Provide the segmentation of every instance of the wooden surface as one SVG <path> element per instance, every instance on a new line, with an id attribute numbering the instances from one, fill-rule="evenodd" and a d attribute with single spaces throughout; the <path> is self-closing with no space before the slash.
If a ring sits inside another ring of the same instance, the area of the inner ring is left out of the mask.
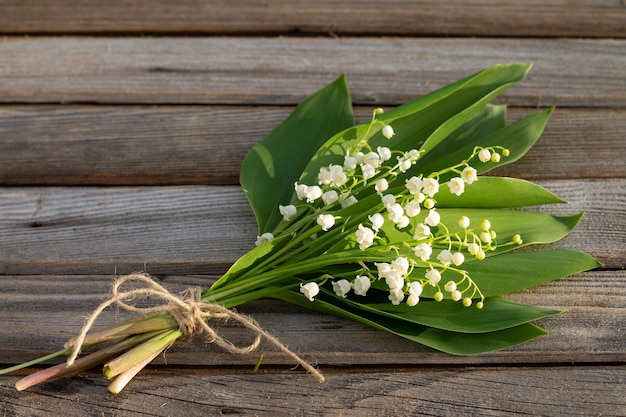
<path id="1" fill-rule="evenodd" d="M 521 160 L 497 173 L 535 180 L 571 204 L 539 209 L 558 214 L 587 213 L 577 230 L 554 246 L 587 251 L 603 262 L 605 267 L 509 296 L 516 301 L 568 311 L 538 322 L 551 333 L 524 345 L 499 352 L 468 357 L 448 356 L 349 321 L 265 299 L 239 307 L 306 359 L 318 365 L 329 381 L 322 385 L 293 367 L 289 359 L 266 344 L 260 373 L 251 373 L 259 355 L 228 356 L 200 338 L 177 343 L 117 397 L 106 393 L 106 381 L 95 372 L 73 379 L 61 379 L 18 394 L 12 387 L 20 375 L 0 376 L 0 416 L 111 416 L 302 415 L 345 416 L 468 415 L 625 416 L 626 410 L 626 8 L 623 1 L 366 1 L 177 1 L 0 1 L 0 180 L 0 365 L 11 365 L 57 349 L 80 328 L 86 315 L 105 297 L 114 275 L 145 269 L 173 291 L 209 284 L 253 244 L 256 234 L 254 219 L 238 184 L 238 173 L 243 156 L 311 92 L 346 72 L 358 119 L 365 119 L 373 106 L 392 107 L 496 62 L 535 62 L 529 77 L 498 100 L 510 105 L 509 117 L 513 121 L 540 107 L 558 106 L 540 142 Z M 248 342 L 251 336 L 233 324 L 221 329 L 233 342 Z M 104 326 L 127 317 L 127 313 L 110 311 L 99 323 Z"/>
<path id="2" fill-rule="evenodd" d="M 178 0 L 175 6 L 169 0 L 154 0 L 147 2 L 120 0 L 104 3 L 97 0 L 65 0 L 52 3 L 35 0 L 1 0 L 0 5 L 3 12 L 0 16 L 0 31 L 11 34 L 81 33 L 125 34 L 129 33 L 222 34 L 300 34 L 397 35 L 528 36 L 623 37 L 626 15 L 623 0 L 578 0 L 574 2 L 555 0 L 531 0 L 527 1 L 499 0 L 465 1 L 461 0 L 443 0 L 435 2 L 427 0 L 320 0 L 313 2 L 305 0 L 276 0 L 261 2 L 241 0 Z"/>

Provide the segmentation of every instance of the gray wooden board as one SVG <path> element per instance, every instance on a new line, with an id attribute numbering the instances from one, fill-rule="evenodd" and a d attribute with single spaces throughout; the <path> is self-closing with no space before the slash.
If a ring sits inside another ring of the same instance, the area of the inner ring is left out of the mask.
<path id="1" fill-rule="evenodd" d="M 151 38 L 7 37 L 0 44 L 0 103 L 63 103 L 67 102 L 112 103 L 294 104 L 344 73 L 348 74 L 353 99 L 356 104 L 400 104 L 490 65 L 518 61 L 535 63 L 534 69 L 527 81 L 506 92 L 504 96 L 509 104 L 529 106 L 573 106 L 602 107 L 626 106 L 626 39 L 504 39 L 482 38 L 250 38 Z"/>
<path id="2" fill-rule="evenodd" d="M 257 231 L 254 217 L 239 186 L 170 186 L 166 187 L 14 187 L 0 188 L 0 274 L 84 273 L 109 274 L 116 271 L 126 273 L 146 267 L 152 273 L 220 273 L 253 246 Z M 585 211 L 586 215 L 576 230 L 554 246 L 583 250 L 596 256 L 609 268 L 623 268 L 626 262 L 626 223 L 624 178 L 596 180 L 549 180 L 537 182 L 571 203 L 542 209 L 558 215 L 570 215 Z"/>
<path id="3" fill-rule="evenodd" d="M 0 105 L 0 185 L 100 185 L 237 184 L 241 163 L 247 152 L 285 118 L 293 107 L 211 106 L 124 106 L 40 105 L 20 106 Z M 626 110 L 619 108 L 590 109 L 586 108 L 558 108 L 553 114 L 541 139 L 521 160 L 498 170 L 499 175 L 530 179 L 561 178 L 597 178 L 626 176 L 626 142 L 623 135 L 626 130 Z M 509 119 L 513 121 L 530 114 L 534 109 L 509 108 Z M 371 116 L 372 107 L 356 107 L 355 112 L 358 121 L 364 121 Z"/>
<path id="4" fill-rule="evenodd" d="M 145 370 L 136 377 L 122 394 L 113 397 L 106 392 L 106 380 L 96 375 L 53 381 L 29 391 L 16 393 L 11 386 L 19 377 L 3 377 L 0 381 L 0 415 L 20 417 L 46 417 L 52 415 L 91 417 L 134 416 L 205 416 L 209 415 L 262 416 L 290 415 L 299 416 L 348 416 L 363 417 L 428 415 L 433 416 L 464 416 L 539 415 L 555 417 L 566 416 L 624 416 L 626 409 L 626 366 L 568 366 L 546 368 L 542 367 L 424 368 L 331 370 L 326 373 L 327 382 L 320 384 L 309 376 L 293 371 L 273 371 L 253 374 L 246 370 L 167 369 L 155 371 Z"/>
<path id="5" fill-rule="evenodd" d="M 401 0 L 383 2 L 372 0 L 320 0 L 313 2 L 302 0 L 275 0 L 260 2 L 223 0 L 207 2 L 192 0 L 177 1 L 155 0 L 145 3 L 128 0 L 103 3 L 92 1 L 65 0 L 48 3 L 35 0 L 2 0 L 1 4 L 0 29 L 2 33 L 127 33 L 132 32 L 160 34 L 164 33 L 251 34 L 263 33 L 326 34 L 367 34 L 503 36 L 625 37 L 626 11 L 619 0 L 563 2 L 556 0 L 523 2 L 488 0 L 459 1 Z"/>
<path id="6" fill-rule="evenodd" d="M 444 354 L 346 319 L 320 313 L 274 300 L 260 300 L 237 307 L 237 311 L 250 315 L 281 341 L 308 360 L 321 366 L 372 365 L 456 365 L 545 363 L 549 364 L 625 362 L 623 324 L 626 320 L 626 305 L 622 302 L 626 294 L 626 273 L 622 271 L 591 271 L 507 296 L 517 302 L 565 311 L 565 313 L 536 322 L 550 333 L 523 345 L 502 351 L 472 356 L 455 356 Z M 62 348 L 63 344 L 80 330 L 86 317 L 108 294 L 115 274 L 101 276 L 91 275 L 0 275 L 0 359 L 2 365 L 20 363 Z M 259 353 L 264 353 L 264 364 L 292 365 L 292 359 L 277 351 L 274 346 L 264 343 L 258 353 L 240 356 L 228 355 L 199 336 L 181 340 L 155 363 L 216 366 L 233 365 L 255 365 Z M 207 287 L 216 278 L 211 276 L 166 276 L 156 278 L 171 291 L 177 293 L 194 286 Z M 244 345 L 251 342 L 252 334 L 234 322 L 216 323 L 218 331 L 235 344 Z M 131 313 L 111 307 L 97 322 L 96 329 L 133 317 Z M 140 305 L 147 305 L 145 301 L 137 300 Z"/>
<path id="7" fill-rule="evenodd" d="M 0 364 L 13 364 L 55 350 L 78 331 L 85 317 L 106 296 L 114 275 L 145 269 L 173 291 L 208 285 L 253 244 L 257 227 L 236 179 L 243 155 L 305 97 L 346 71 L 359 121 L 375 106 L 390 108 L 494 63 L 520 61 L 535 63 L 527 80 L 505 93 L 499 102 L 512 105 L 511 119 L 548 106 L 559 106 L 541 141 L 519 163 L 500 169 L 499 174 L 534 179 L 572 204 L 538 209 L 560 214 L 587 213 L 576 232 L 553 247 L 580 249 L 599 257 L 605 267 L 510 295 L 509 299 L 568 312 L 538 321 L 550 334 L 505 351 L 466 357 L 446 355 L 350 321 L 271 300 L 260 300 L 239 307 L 307 360 L 318 365 L 329 381 L 322 385 L 293 367 L 292 361 L 265 342 L 258 353 L 239 357 L 225 354 L 199 336 L 182 340 L 137 377 L 121 396 L 108 395 L 105 382 L 95 371 L 71 380 L 62 379 L 19 394 L 11 387 L 19 376 L 0 377 L 0 416 L 352 415 L 356 416 L 455 415 L 626 415 L 625 353 L 626 223 L 625 202 L 626 10 L 621 0 L 563 2 L 558 0 L 519 2 L 491 0 L 396 1 L 392 2 L 271 0 L 266 2 L 167 0 L 102 2 L 67 0 L 55 2 L 0 0 L 0 107 L 0 307 Z M 251 335 L 231 322 L 217 326 L 233 343 L 249 343 Z M 101 326 L 122 320 L 130 314 L 111 308 L 97 324 Z M 261 353 L 265 353 L 259 374 L 250 371 Z"/>

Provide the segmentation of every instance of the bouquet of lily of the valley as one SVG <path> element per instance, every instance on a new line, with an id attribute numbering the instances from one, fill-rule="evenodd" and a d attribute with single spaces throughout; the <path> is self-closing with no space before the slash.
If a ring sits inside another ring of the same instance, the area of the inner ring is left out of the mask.
<path id="1" fill-rule="evenodd" d="M 103 362 L 105 377 L 114 378 L 109 391 L 118 393 L 131 378 L 199 320 L 211 336 L 229 349 L 233 346 L 219 337 L 209 325 L 215 318 L 228 317 L 233 307 L 265 296 L 336 315 L 343 316 L 450 354 L 473 354 L 511 347 L 545 333 L 530 322 L 558 311 L 513 303 L 501 295 L 597 267 L 599 263 L 587 254 L 570 250 L 529 250 L 530 245 L 554 242 L 567 235 L 581 219 L 581 213 L 563 217 L 518 208 L 563 202 L 556 196 L 530 181 L 478 175 L 518 159 L 538 140 L 552 110 L 540 111 L 507 126 L 505 105 L 491 105 L 490 101 L 524 77 L 530 65 L 514 64 L 491 67 L 390 111 L 374 109 L 370 121 L 355 126 L 344 76 L 304 100 L 293 113 L 250 152 L 243 162 L 240 180 L 260 227 L 255 248 L 240 258 L 221 278 L 190 301 L 166 298 L 167 309 L 145 311 L 148 315 L 87 335 L 88 327 L 64 349 L 43 359 L 72 354 L 69 361 L 28 376 L 16 384 L 19 390 L 57 375 L 71 374 Z M 241 323 L 267 337 L 251 319 L 241 317 Z M 117 293 L 100 310 L 127 298 Z M 150 286 L 139 293 L 151 295 L 155 286 Z M 77 358 L 79 349 L 94 351 Z"/>

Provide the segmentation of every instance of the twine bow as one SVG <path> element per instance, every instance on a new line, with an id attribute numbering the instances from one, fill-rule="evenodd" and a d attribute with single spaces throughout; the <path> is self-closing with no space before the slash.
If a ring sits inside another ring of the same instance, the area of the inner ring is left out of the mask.
<path id="1" fill-rule="evenodd" d="M 263 337 L 292 358 L 314 376 L 320 383 L 326 379 L 320 372 L 289 349 L 276 338 L 261 328 L 259 324 L 253 319 L 216 304 L 205 301 L 201 298 L 201 290 L 197 288 L 190 288 L 182 298 L 176 296 L 145 274 L 135 273 L 118 278 L 113 285 L 111 297 L 96 308 L 87 320 L 72 345 L 72 352 L 67 361 L 68 366 L 72 366 L 80 351 L 88 332 L 99 315 L 109 306 L 115 304 L 127 311 L 146 315 L 164 312 L 168 313 L 176 320 L 184 336 L 202 333 L 208 334 L 211 343 L 215 343 L 223 349 L 232 354 L 245 354 L 256 351 Z M 250 345 L 243 347 L 236 346 L 219 335 L 207 322 L 210 318 L 232 318 L 256 334 L 256 338 Z M 167 304 L 151 307 L 138 307 L 125 302 L 138 296 L 154 296 L 163 300 Z M 146 287 L 122 292 L 119 287 L 130 281 L 143 283 Z"/>

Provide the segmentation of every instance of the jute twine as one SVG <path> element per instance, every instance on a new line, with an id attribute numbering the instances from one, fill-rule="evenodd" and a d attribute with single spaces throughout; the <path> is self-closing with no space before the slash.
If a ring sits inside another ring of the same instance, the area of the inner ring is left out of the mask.
<path id="1" fill-rule="evenodd" d="M 67 366 L 72 366 L 79 354 L 83 343 L 90 329 L 99 315 L 108 307 L 114 304 L 127 311 L 146 315 L 165 312 L 169 313 L 177 322 L 182 333 L 186 336 L 203 333 L 208 335 L 209 341 L 216 344 L 226 351 L 233 354 L 245 354 L 256 351 L 263 337 L 292 358 L 314 376 L 320 383 L 326 379 L 320 372 L 289 349 L 276 338 L 263 329 L 254 319 L 238 313 L 219 305 L 202 300 L 200 288 L 190 288 L 183 297 L 176 296 L 150 278 L 147 274 L 135 273 L 118 278 L 112 286 L 112 294 L 110 298 L 99 305 L 88 318 L 78 335 L 71 345 L 72 352 L 67 361 Z M 206 322 L 211 319 L 233 319 L 252 331 L 256 334 L 256 338 L 250 345 L 243 347 L 238 347 L 222 337 Z M 125 301 L 140 296 L 155 296 L 166 303 L 152 307 L 137 307 Z M 142 283 L 145 287 L 121 292 L 120 287 L 129 282 Z"/>

